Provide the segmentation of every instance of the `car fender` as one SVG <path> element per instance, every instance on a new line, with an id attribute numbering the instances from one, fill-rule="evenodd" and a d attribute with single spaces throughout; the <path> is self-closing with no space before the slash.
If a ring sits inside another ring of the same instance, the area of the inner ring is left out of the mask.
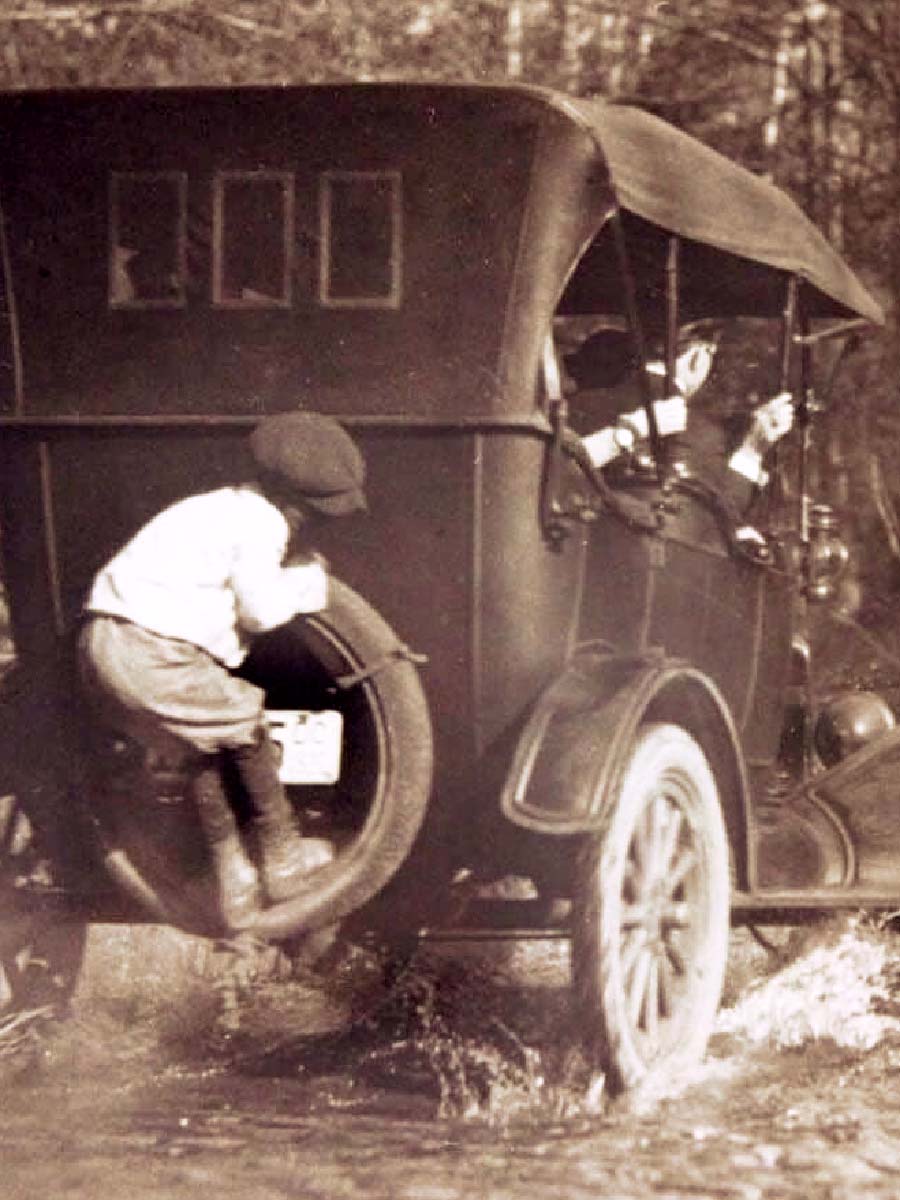
<path id="1" fill-rule="evenodd" d="M 501 796 L 502 813 L 514 824 L 542 834 L 571 835 L 599 830 L 616 796 L 618 783 L 639 726 L 648 721 L 671 721 L 688 731 L 702 747 L 717 780 L 738 886 L 753 876 L 749 855 L 753 852 L 748 828 L 749 792 L 746 767 L 734 719 L 713 680 L 687 663 L 658 654 L 618 656 L 601 646 L 584 648 L 539 697 L 520 736 Z"/>

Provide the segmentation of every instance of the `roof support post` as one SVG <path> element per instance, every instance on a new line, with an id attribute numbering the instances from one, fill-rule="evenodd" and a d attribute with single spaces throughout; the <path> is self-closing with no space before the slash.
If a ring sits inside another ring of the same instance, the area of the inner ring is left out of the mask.
<path id="1" fill-rule="evenodd" d="M 667 247 L 666 268 L 666 328 L 665 351 L 665 376 L 667 395 L 674 395 L 676 388 L 676 367 L 678 346 L 679 316 L 679 282 L 680 242 L 678 236 L 669 236 Z"/>
<path id="2" fill-rule="evenodd" d="M 782 313 L 781 337 L 777 388 L 779 392 L 791 390 L 791 380 L 793 356 L 792 352 L 795 339 L 798 311 L 800 281 L 798 275 L 793 274 L 788 277 L 784 307 Z M 771 452 L 771 461 L 770 474 L 773 482 L 768 494 L 767 512 L 769 525 L 773 513 L 779 506 L 782 499 L 782 486 L 779 471 L 779 448 L 777 442 Z"/>
<path id="3" fill-rule="evenodd" d="M 647 415 L 650 447 L 655 461 L 660 462 L 661 442 L 648 375 L 646 371 L 647 348 L 639 313 L 635 277 L 631 265 L 621 219 L 621 210 L 617 207 L 610 219 L 618 263 L 623 286 L 626 314 L 636 356 L 639 365 L 638 385 L 642 403 Z"/>

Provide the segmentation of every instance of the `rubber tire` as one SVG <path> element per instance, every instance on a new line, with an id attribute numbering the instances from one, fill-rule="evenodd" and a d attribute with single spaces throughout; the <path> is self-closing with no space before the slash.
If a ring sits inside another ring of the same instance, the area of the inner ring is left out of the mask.
<path id="1" fill-rule="evenodd" d="M 387 884 L 407 858 L 423 822 L 431 794 L 433 771 L 433 737 L 428 704 L 415 664 L 397 653 L 401 640 L 374 608 L 342 581 L 331 578 L 329 604 L 325 611 L 299 620 L 279 632 L 278 636 L 299 639 L 306 648 L 317 643 L 340 662 L 342 675 L 381 666 L 355 686 L 362 689 L 375 723 L 380 760 L 377 787 L 365 822 L 353 842 L 331 864 L 313 873 L 306 888 L 296 897 L 265 910 L 248 929 L 265 937 L 286 938 L 320 929 L 361 908 Z"/>
<path id="2" fill-rule="evenodd" d="M 58 1013 L 65 1009 L 77 983 L 84 956 L 87 924 L 81 920 L 51 921 L 37 911 L 33 915 L 5 916 L 0 929 L 0 1020 L 17 1012 L 42 1008 Z M 16 906 L 4 900 L 4 894 L 13 890 L 17 880 L 25 880 L 34 870 L 45 870 L 40 865 L 42 856 L 36 844 L 32 825 L 18 800 L 10 795 L 0 797 L 0 912 L 9 914 Z"/>
<path id="3" fill-rule="evenodd" d="M 727 960 L 730 919 L 729 853 L 717 786 L 708 762 L 698 743 L 682 729 L 670 724 L 648 724 L 638 734 L 623 770 L 615 801 L 610 805 L 604 829 L 585 839 L 577 858 L 572 951 L 574 997 L 585 1047 L 593 1066 L 604 1072 L 610 1095 L 639 1087 L 664 1090 L 703 1057 L 719 1004 Z M 698 856 L 696 865 L 673 891 L 671 875 L 663 868 L 650 875 L 657 885 L 658 907 L 626 928 L 623 904 L 638 898 L 634 883 L 626 879 L 626 870 L 645 834 L 644 850 L 652 836 L 660 852 L 655 861 L 670 867 L 690 845 Z M 668 849 L 660 822 L 654 830 L 640 822 L 651 813 L 651 802 L 661 797 L 681 814 L 677 844 Z M 664 1009 L 659 972 L 670 981 L 668 1012 Z M 659 919 L 664 906 L 670 916 L 687 921 L 685 930 Z M 653 1009 L 658 1015 L 654 1040 L 646 1029 Z M 633 961 L 623 965 L 626 942 Z"/>

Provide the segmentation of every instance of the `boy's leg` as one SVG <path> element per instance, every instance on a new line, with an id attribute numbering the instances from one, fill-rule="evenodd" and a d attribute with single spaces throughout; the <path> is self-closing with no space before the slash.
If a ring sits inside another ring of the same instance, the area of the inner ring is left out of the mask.
<path id="1" fill-rule="evenodd" d="M 259 911 L 260 901 L 259 883 L 256 870 L 246 854 L 224 783 L 221 758 L 217 755 L 205 756 L 191 784 L 191 793 L 205 838 L 209 847 L 217 878 L 220 914 L 228 928 L 237 929 Z"/>
<path id="2" fill-rule="evenodd" d="M 221 916 L 234 929 L 258 911 L 259 893 L 256 871 L 244 851 L 225 785 L 220 741 L 244 721 L 244 737 L 256 726 L 259 706 L 258 690 L 233 677 L 199 648 L 163 637 L 114 617 L 96 616 L 85 623 L 79 641 L 81 685 L 95 717 L 146 745 L 155 746 L 168 739 L 185 749 L 192 747 L 199 755 L 199 768 L 189 787 L 217 875 Z"/>
<path id="3" fill-rule="evenodd" d="M 166 639 L 138 627 L 103 617 L 92 620 L 84 631 L 82 649 L 84 682 L 97 700 L 112 708 L 119 726 L 140 739 L 151 738 L 161 730 L 199 751 L 210 770 L 202 772 L 196 784 L 197 805 L 218 866 L 225 868 L 235 887 L 223 885 L 223 894 L 242 890 L 236 884 L 247 875 L 238 857 L 240 842 L 221 768 L 230 760 L 249 800 L 261 851 L 263 881 L 270 900 L 286 899 L 301 889 L 309 872 L 334 857 L 330 845 L 320 839 L 301 838 L 288 798 L 278 778 L 277 755 L 264 722 L 264 694 L 259 687 L 232 673 L 199 648 Z"/>
<path id="4" fill-rule="evenodd" d="M 265 727 L 261 727 L 254 743 L 225 751 L 232 761 L 250 804 L 253 830 L 258 840 L 263 885 L 270 901 L 286 900 L 301 890 L 310 872 L 333 859 L 332 845 L 324 839 L 302 837 L 292 807 L 278 775 L 278 753 Z"/>

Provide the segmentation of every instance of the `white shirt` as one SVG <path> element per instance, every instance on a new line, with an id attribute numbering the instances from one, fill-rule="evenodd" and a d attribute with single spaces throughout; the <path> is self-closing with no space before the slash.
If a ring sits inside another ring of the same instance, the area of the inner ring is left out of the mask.
<path id="1" fill-rule="evenodd" d="M 320 611 L 327 605 L 327 575 L 319 562 L 283 567 L 290 531 L 282 512 L 252 486 L 223 488 L 181 500 L 152 518 L 96 576 L 85 607 L 87 611 L 120 616 L 156 633 L 198 645 L 230 667 L 237 666 L 247 654 L 248 635 L 277 627 L 299 613 Z"/>

